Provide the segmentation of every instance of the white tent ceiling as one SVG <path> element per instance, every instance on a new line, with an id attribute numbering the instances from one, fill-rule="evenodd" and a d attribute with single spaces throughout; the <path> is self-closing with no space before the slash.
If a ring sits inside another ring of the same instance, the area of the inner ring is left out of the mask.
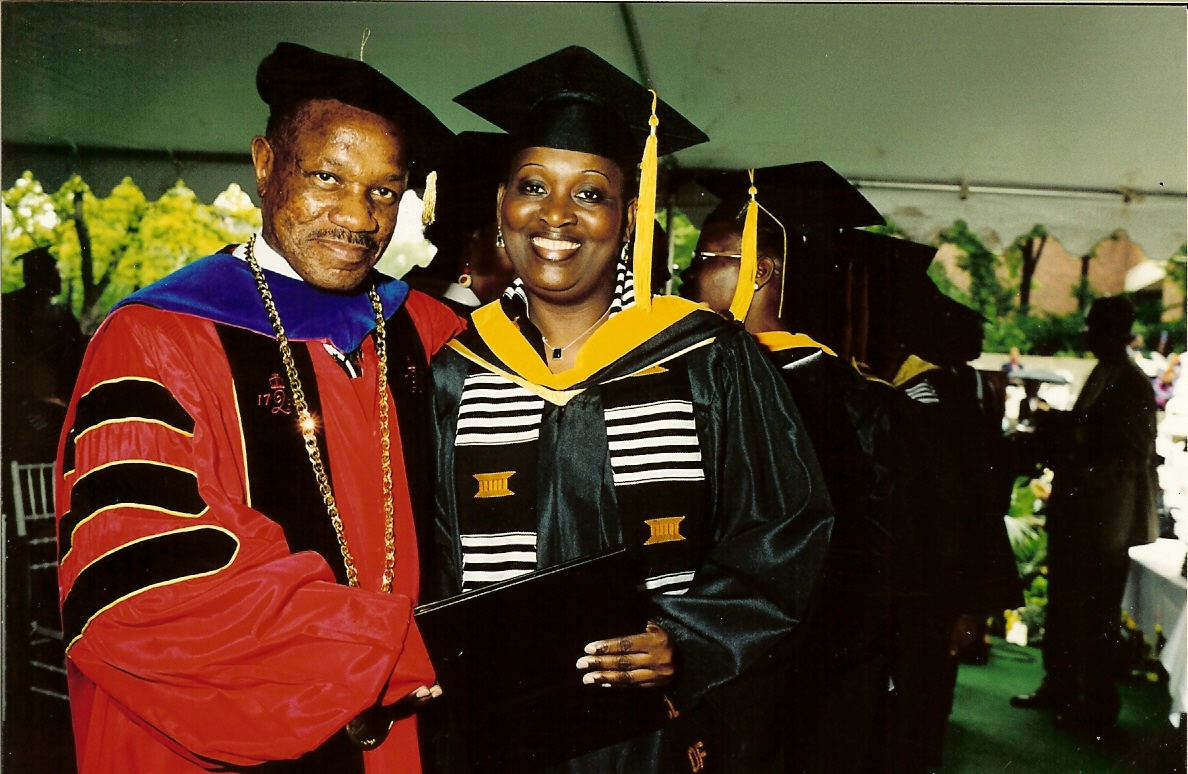
<path id="1" fill-rule="evenodd" d="M 1003 243 L 1041 222 L 1075 254 L 1120 227 L 1152 257 L 1164 258 L 1184 243 L 1188 102 L 1185 9 L 1173 6 L 1078 6 L 503 3 L 4 3 L 3 13 L 2 130 L 8 154 L 48 145 L 197 154 L 242 154 L 266 117 L 254 89 L 255 64 L 281 39 L 356 57 L 364 30 L 371 29 L 364 58 L 425 101 L 455 130 L 490 128 L 450 100 L 455 94 L 505 70 L 574 42 L 587 46 L 634 76 L 649 76 L 660 94 L 705 129 L 714 141 L 677 155 L 681 168 L 760 166 L 809 159 L 825 160 L 850 179 L 861 181 L 872 202 L 920 240 L 959 217 Z M 922 184 L 966 185 L 968 197 Z M 1022 195 L 1039 190 L 1060 195 Z"/>

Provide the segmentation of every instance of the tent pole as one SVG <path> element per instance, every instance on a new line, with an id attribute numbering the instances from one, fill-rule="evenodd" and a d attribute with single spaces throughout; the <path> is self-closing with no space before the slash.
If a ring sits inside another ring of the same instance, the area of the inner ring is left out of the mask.
<path id="1" fill-rule="evenodd" d="M 1067 188 L 1000 185 L 965 184 L 951 182 L 854 178 L 849 181 L 858 188 L 910 191 L 929 191 L 974 194 L 993 194 L 1004 195 L 1094 199 L 1122 198 L 1127 203 L 1147 197 L 1169 197 L 1184 198 L 1182 193 L 1154 190 Z"/>
<path id="2" fill-rule="evenodd" d="M 629 3 L 618 3 L 620 12 L 639 76 L 644 85 L 651 89 L 655 88 L 647 62 L 637 23 Z"/>

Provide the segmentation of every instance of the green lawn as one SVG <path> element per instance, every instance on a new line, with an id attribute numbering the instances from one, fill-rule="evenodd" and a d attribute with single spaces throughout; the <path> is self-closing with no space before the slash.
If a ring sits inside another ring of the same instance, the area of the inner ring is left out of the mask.
<path id="1" fill-rule="evenodd" d="M 1176 730 L 1168 723 L 1169 701 L 1165 685 L 1137 674 L 1119 684 L 1123 705 L 1117 737 L 1100 743 L 1075 733 L 1053 728 L 1050 713 L 1012 708 L 1008 703 L 1011 695 L 1032 691 L 1042 678 L 1042 658 L 1039 649 L 1014 646 L 995 639 L 988 665 L 961 667 L 946 744 L 944 764 L 938 774 L 1181 774 L 1185 773 L 1184 729 Z"/>

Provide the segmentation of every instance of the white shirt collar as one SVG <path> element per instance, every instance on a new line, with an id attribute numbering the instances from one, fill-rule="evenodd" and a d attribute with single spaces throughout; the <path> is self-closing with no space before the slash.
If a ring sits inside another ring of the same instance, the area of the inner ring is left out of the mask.
<path id="1" fill-rule="evenodd" d="M 293 269 L 286 259 L 270 247 L 264 239 L 261 232 L 256 232 L 253 253 L 260 267 L 278 274 L 300 281 L 305 281 Z M 323 342 L 324 348 L 341 362 L 345 361 L 343 354 L 329 342 Z M 247 242 L 237 246 L 231 254 L 240 259 L 246 261 L 247 255 Z M 352 377 L 358 375 L 349 364 L 344 366 Z"/>
<path id="2" fill-rule="evenodd" d="M 296 280 L 303 281 L 299 274 L 294 270 L 287 260 L 272 248 L 264 239 L 261 232 L 257 231 L 255 235 L 254 255 L 260 267 L 273 272 Z M 242 243 L 233 252 L 233 256 L 246 261 L 247 243 Z"/>
<path id="3" fill-rule="evenodd" d="M 454 282 L 448 285 L 443 295 L 444 298 L 458 303 L 473 307 L 481 306 L 482 302 L 473 291 Z"/>

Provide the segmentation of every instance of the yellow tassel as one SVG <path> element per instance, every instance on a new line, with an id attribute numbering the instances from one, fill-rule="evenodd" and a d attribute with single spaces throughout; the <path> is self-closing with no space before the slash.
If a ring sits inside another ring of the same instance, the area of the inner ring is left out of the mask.
<path id="1" fill-rule="evenodd" d="M 636 304 L 647 310 L 651 310 L 651 275 L 658 166 L 657 137 L 658 118 L 656 112 L 658 96 L 654 90 L 650 90 L 653 96 L 652 114 L 649 119 L 650 133 L 646 141 L 642 160 L 639 190 L 636 207 L 635 236 L 632 264 Z"/>
<path id="2" fill-rule="evenodd" d="M 730 311 L 736 321 L 744 321 L 753 300 L 757 270 L 757 222 L 759 205 L 755 197 L 758 191 L 754 185 L 754 170 L 750 169 L 751 185 L 749 189 L 750 200 L 747 205 L 742 237 L 741 258 L 738 282 L 730 308 Z"/>
<path id="3" fill-rule="evenodd" d="M 423 226 L 427 226 L 433 223 L 435 219 L 435 215 L 437 192 L 436 179 L 437 181 L 437 175 L 436 171 L 431 171 L 427 174 L 424 195 L 422 198 L 423 206 L 421 221 Z"/>
<path id="4" fill-rule="evenodd" d="M 365 28 L 360 47 L 359 61 L 362 62 L 364 58 L 364 50 L 365 46 L 369 39 L 371 35 L 371 28 Z"/>
<path id="5" fill-rule="evenodd" d="M 782 261 L 780 273 L 780 290 L 777 314 L 777 318 L 783 319 L 783 313 L 785 294 L 785 280 L 789 269 L 787 259 L 788 255 L 787 246 L 787 234 L 786 229 L 783 225 L 771 212 L 761 205 L 758 206 L 780 227 L 782 235 L 783 245 Z M 829 351 L 829 354 L 834 355 L 833 351 Z M 828 348 L 822 348 L 828 351 Z"/>

